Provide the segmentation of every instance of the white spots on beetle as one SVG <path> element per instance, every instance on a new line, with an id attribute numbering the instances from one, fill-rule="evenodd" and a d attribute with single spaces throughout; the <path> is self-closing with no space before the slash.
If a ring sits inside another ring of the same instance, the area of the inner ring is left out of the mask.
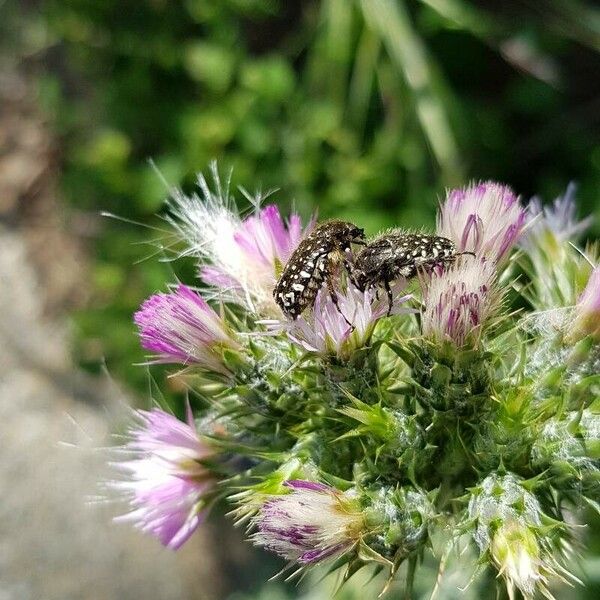
<path id="1" fill-rule="evenodd" d="M 310 278 L 311 276 L 311 274 L 304 270 L 300 272 L 300 276 L 304 278 Z"/>
<path id="2" fill-rule="evenodd" d="M 302 292 L 304 289 L 304 285 L 299 283 L 296 283 L 292 284 L 292 289 L 296 291 Z"/>

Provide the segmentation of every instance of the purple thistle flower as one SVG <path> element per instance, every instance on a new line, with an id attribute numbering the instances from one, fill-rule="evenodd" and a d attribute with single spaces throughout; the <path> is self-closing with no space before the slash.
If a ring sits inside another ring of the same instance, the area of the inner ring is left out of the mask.
<path id="1" fill-rule="evenodd" d="M 587 284 L 583 292 L 579 298 L 575 308 L 576 315 L 573 330 L 579 334 L 590 335 L 600 341 L 600 265 L 593 269 Z"/>
<path id="2" fill-rule="evenodd" d="M 520 244 L 528 251 L 533 247 L 538 246 L 548 235 L 552 235 L 559 243 L 577 239 L 592 223 L 594 217 L 590 216 L 582 220 L 578 221 L 576 217 L 577 208 L 575 203 L 576 185 L 571 182 L 563 196 L 556 198 L 551 206 L 543 206 L 541 201 L 537 196 L 531 199 L 528 206 L 528 223 L 527 232 Z"/>
<path id="3" fill-rule="evenodd" d="M 494 313 L 499 303 L 499 296 L 495 284 L 495 270 L 492 262 L 476 259 L 464 259 L 448 270 L 439 269 L 432 273 L 429 279 L 423 281 L 424 292 L 423 303 L 425 307 L 421 319 L 423 335 L 438 341 L 451 340 L 456 346 L 477 345 L 484 325 Z"/>
<path id="4" fill-rule="evenodd" d="M 273 205 L 268 205 L 242 221 L 233 222 L 214 239 L 212 260 L 214 265 L 201 267 L 200 274 L 205 282 L 230 293 L 230 299 L 256 311 L 271 313 L 276 312 L 272 294 L 280 270 L 300 241 L 303 235 L 300 218 L 294 213 L 286 224 L 277 207 Z"/>
<path id="5" fill-rule="evenodd" d="M 108 487 L 123 494 L 131 510 L 125 514 L 115 518 L 116 522 L 131 522 L 139 529 L 154 536 L 165 546 L 175 550 L 181 547 L 193 533 L 203 520 L 205 496 L 213 487 L 216 481 L 214 477 L 202 463 L 212 454 L 210 448 L 200 440 L 195 428 L 191 412 L 188 407 L 188 423 L 184 423 L 173 416 L 159 409 L 135 411 L 137 423 L 129 429 L 129 440 L 122 448 L 128 459 L 113 463 L 114 467 L 125 475 L 123 479 L 109 483 Z"/>
<path id="6" fill-rule="evenodd" d="M 358 541 L 365 526 L 364 517 L 356 498 L 350 492 L 343 492 L 323 484 L 307 481 L 295 480 L 284 483 L 292 491 L 288 494 L 275 497 L 265 503 L 254 520 L 257 530 L 252 539 L 255 544 L 274 552 L 288 560 L 306 565 L 316 563 L 331 557 L 339 556 L 347 551 Z"/>
<path id="7" fill-rule="evenodd" d="M 367 344 L 378 320 L 387 314 L 388 308 L 387 297 L 377 299 L 373 289 L 362 292 L 349 283 L 345 292 L 338 292 L 338 309 L 333 302 L 328 291 L 323 289 L 318 293 L 313 309 L 283 326 L 286 330 L 290 339 L 301 348 L 310 352 L 335 355 L 341 358 L 346 358 L 355 350 Z M 393 286 L 394 300 L 391 314 L 400 314 L 412 311 L 400 306 L 412 297 L 411 295 L 400 295 L 407 282 L 399 281 Z M 281 324 L 276 322 L 275 327 L 280 328 Z"/>
<path id="8" fill-rule="evenodd" d="M 240 304 L 252 311 L 267 316 L 279 315 L 279 311 L 272 297 L 272 291 L 282 268 L 302 238 L 313 225 L 313 220 L 304 231 L 298 214 L 292 214 L 286 223 L 276 206 L 270 205 L 259 208 L 263 196 L 247 197 L 256 207 L 255 213 L 242 220 L 229 196 L 228 182 L 223 186 L 213 163 L 211 167 L 216 191 L 212 191 L 203 175 L 198 178 L 201 195 L 186 196 L 180 192 L 175 192 L 171 201 L 171 215 L 168 219 L 188 246 L 187 254 L 197 257 L 201 262 L 200 275 L 204 282 L 220 290 L 225 300 Z"/>
<path id="9" fill-rule="evenodd" d="M 437 231 L 438 235 L 451 239 L 457 246 L 458 251 L 474 252 L 478 257 L 483 257 L 498 263 L 505 257 L 521 235 L 526 221 L 526 212 L 520 205 L 518 199 L 509 187 L 493 182 L 485 182 L 454 190 L 448 193 L 438 215 Z"/>
<path id="10" fill-rule="evenodd" d="M 222 362 L 219 350 L 224 347 L 235 348 L 239 347 L 229 334 L 225 322 L 208 304 L 200 295 L 181 283 L 174 292 L 156 294 L 147 299 L 133 317 L 139 329 L 142 347 L 156 355 L 155 362 L 168 363 L 196 364 L 217 372 L 228 373 Z"/>

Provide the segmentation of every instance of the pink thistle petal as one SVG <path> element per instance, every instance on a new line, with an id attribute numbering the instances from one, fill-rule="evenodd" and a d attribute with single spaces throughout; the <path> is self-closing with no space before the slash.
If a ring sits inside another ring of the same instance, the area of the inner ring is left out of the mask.
<path id="1" fill-rule="evenodd" d="M 241 287 L 239 283 L 235 278 L 218 268 L 211 266 L 202 266 L 200 270 L 200 278 L 206 283 L 222 290 L 236 289 L 240 289 Z"/>

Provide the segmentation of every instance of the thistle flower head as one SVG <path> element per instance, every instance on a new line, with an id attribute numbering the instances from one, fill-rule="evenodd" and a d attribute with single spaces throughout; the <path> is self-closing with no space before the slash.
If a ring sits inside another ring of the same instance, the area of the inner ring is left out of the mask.
<path id="1" fill-rule="evenodd" d="M 354 350 L 367 345 L 378 320 L 387 314 L 388 308 L 387 298 L 377 298 L 373 289 L 362 292 L 349 283 L 346 290 L 337 294 L 339 306 L 336 306 L 327 290 L 323 289 L 318 294 L 313 309 L 296 319 L 286 326 L 289 338 L 304 350 L 324 355 L 334 355 L 340 358 L 348 358 Z M 403 282 L 393 288 L 394 298 L 392 314 L 398 314 L 411 311 L 402 307 L 403 303 L 410 299 L 411 295 L 401 295 Z"/>
<path id="2" fill-rule="evenodd" d="M 136 411 L 136 423 L 129 429 L 129 440 L 121 449 L 128 458 L 114 463 L 114 467 L 123 474 L 122 479 L 108 483 L 109 487 L 121 493 L 129 504 L 130 511 L 114 520 L 122 522 L 131 522 L 139 529 L 154 536 L 165 546 L 175 550 L 182 546 L 204 519 L 204 498 L 217 481 L 204 466 L 203 462 L 212 455 L 209 447 L 199 439 L 190 414 L 186 423 L 159 409 L 148 411 Z"/>
<path id="3" fill-rule="evenodd" d="M 236 350 L 239 346 L 229 333 L 225 323 L 200 295 L 184 285 L 179 285 L 174 292 L 156 294 L 147 299 L 133 317 L 139 329 L 142 347 L 156 355 L 155 362 L 168 363 L 195 364 L 220 373 L 228 372 L 221 361 L 220 351 L 224 346 Z"/>
<path id="4" fill-rule="evenodd" d="M 257 530 L 253 537 L 254 543 L 270 550 L 290 561 L 306 565 L 317 563 L 331 557 L 340 556 L 351 548 L 358 540 L 364 528 L 364 517 L 357 500 L 351 493 L 343 492 L 326 485 L 308 481 L 296 480 L 285 482 L 291 493 L 275 497 L 265 503 L 254 520 Z"/>
<path id="5" fill-rule="evenodd" d="M 214 165 L 213 174 L 216 191 L 211 190 L 205 178 L 200 174 L 198 181 L 202 195 L 185 196 L 180 192 L 175 193 L 171 201 L 171 215 L 169 219 L 188 246 L 187 254 L 197 257 L 201 261 L 200 275 L 206 283 L 218 289 L 224 299 L 240 304 L 253 312 L 265 315 L 277 315 L 278 311 L 272 296 L 272 291 L 281 269 L 306 232 L 302 228 L 300 217 L 293 213 L 286 223 L 275 205 L 270 205 L 260 208 L 261 195 L 251 199 L 256 208 L 254 213 L 244 219 L 239 216 L 229 195 L 228 185 L 222 186 Z"/>
<path id="6" fill-rule="evenodd" d="M 527 232 L 519 243 L 527 250 L 534 246 L 546 245 L 550 242 L 559 243 L 576 239 L 587 230 L 593 220 L 591 216 L 581 220 L 576 219 L 577 211 L 575 201 L 576 186 L 570 183 L 563 196 L 556 198 L 551 206 L 544 206 L 539 198 L 535 197 L 531 199 L 527 208 L 528 212 L 527 218 L 528 224 Z"/>
<path id="7" fill-rule="evenodd" d="M 576 305 L 575 310 L 576 315 L 572 330 L 574 336 L 590 335 L 598 341 L 600 341 L 600 266 L 596 266 L 592 271 L 587 284 Z"/>
<path id="8" fill-rule="evenodd" d="M 529 202 L 527 232 L 520 241 L 520 245 L 526 254 L 526 260 L 521 261 L 521 265 L 531 280 L 529 288 L 524 291 L 524 296 L 537 310 L 545 312 L 571 306 L 576 303 L 582 279 L 587 275 L 588 266 L 582 261 L 582 257 L 571 246 L 571 242 L 577 239 L 588 227 L 592 220 L 591 216 L 578 222 L 576 217 L 575 194 L 575 186 L 571 183 L 563 196 L 556 199 L 552 205 L 544 207 L 538 198 L 534 198 Z"/>
<path id="9" fill-rule="evenodd" d="M 421 322 L 423 334 L 427 337 L 436 341 L 451 340 L 458 348 L 466 345 L 477 346 L 484 326 L 494 314 L 499 305 L 499 293 L 495 284 L 495 269 L 491 262 L 473 258 L 462 260 L 447 270 L 439 269 L 432 273 L 428 280 L 424 279 L 423 309 Z"/>
<path id="10" fill-rule="evenodd" d="M 479 484 L 470 498 L 468 510 L 470 518 L 475 519 L 477 524 L 474 539 L 481 550 L 485 551 L 490 547 L 493 530 L 493 525 L 499 521 L 520 522 L 532 526 L 540 526 L 542 514 L 539 502 L 536 497 L 523 487 L 521 479 L 515 475 L 510 473 L 503 475 L 492 473 Z"/>
<path id="11" fill-rule="evenodd" d="M 505 257 L 521 235 L 526 219 L 526 212 L 520 205 L 518 199 L 509 187 L 493 182 L 485 182 L 458 189 L 451 190 L 447 195 L 438 215 L 437 234 L 453 241 L 460 252 L 473 252 L 479 257 L 485 257 L 489 260 L 499 262 Z"/>

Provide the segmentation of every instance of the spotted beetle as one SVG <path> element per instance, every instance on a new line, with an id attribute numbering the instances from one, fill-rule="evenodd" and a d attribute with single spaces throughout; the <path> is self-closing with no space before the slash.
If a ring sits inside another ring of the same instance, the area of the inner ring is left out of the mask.
<path id="1" fill-rule="evenodd" d="M 416 233 L 407 233 L 400 231 L 392 231 L 378 237 L 367 243 L 356 257 L 351 274 L 353 282 L 363 292 L 367 289 L 381 285 L 385 288 L 389 303 L 388 316 L 391 312 L 393 300 L 390 282 L 402 277 L 409 279 L 417 275 L 419 270 L 429 271 L 436 266 L 451 263 L 461 254 L 474 254 L 470 252 L 457 252 L 455 243 L 445 237 Z"/>
<path id="2" fill-rule="evenodd" d="M 295 319 L 306 309 L 313 306 L 317 294 L 325 282 L 333 302 L 339 310 L 333 279 L 336 265 L 342 263 L 348 272 L 352 271 L 349 255 L 352 243 L 364 243 L 364 230 L 349 222 L 334 220 L 319 224 L 308 237 L 302 240 L 286 264 L 273 292 L 274 299 L 288 318 Z"/>

